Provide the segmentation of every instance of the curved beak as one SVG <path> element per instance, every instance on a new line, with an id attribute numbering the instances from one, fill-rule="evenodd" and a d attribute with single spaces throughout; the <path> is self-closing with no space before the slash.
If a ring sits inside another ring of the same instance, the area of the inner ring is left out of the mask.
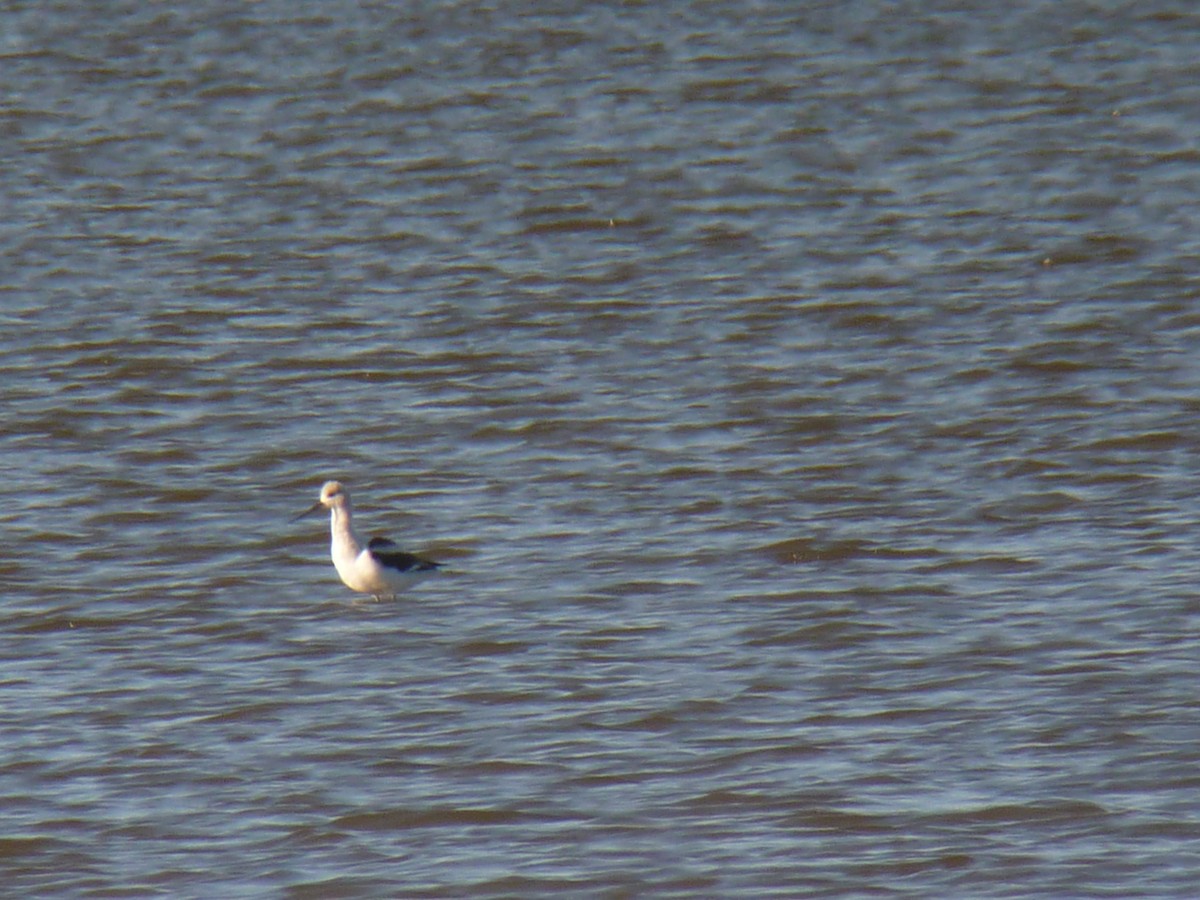
<path id="1" fill-rule="evenodd" d="M 324 507 L 320 500 L 315 503 L 315 504 L 290 519 L 289 522 L 294 522 Z"/>

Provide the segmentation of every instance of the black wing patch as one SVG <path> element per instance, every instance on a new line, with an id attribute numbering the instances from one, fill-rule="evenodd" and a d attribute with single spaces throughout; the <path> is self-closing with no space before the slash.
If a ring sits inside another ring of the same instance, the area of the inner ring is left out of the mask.
<path id="1" fill-rule="evenodd" d="M 379 537 L 372 537 L 368 544 L 368 549 L 372 556 L 382 565 L 400 572 L 419 571 L 429 571 L 439 568 L 441 564 L 424 559 L 416 555 L 400 550 L 397 544 L 387 538 Z"/>

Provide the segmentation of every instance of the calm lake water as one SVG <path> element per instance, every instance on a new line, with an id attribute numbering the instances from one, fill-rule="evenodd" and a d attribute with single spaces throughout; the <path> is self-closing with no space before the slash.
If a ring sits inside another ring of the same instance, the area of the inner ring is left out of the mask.
<path id="1" fill-rule="evenodd" d="M 0 28 L 0 370 L 3 545 L 0 551 L 0 894 L 15 897 L 1191 897 L 1200 881 L 1200 611 L 1196 458 L 1200 443 L 1200 77 L 1200 13 L 1187 3 L 534 3 L 521 11 L 474 3 L 62 3 L 13 4 Z M 331 477 L 350 484 L 362 527 L 447 563 L 447 571 L 394 603 L 357 599 L 335 578 L 324 520 L 290 521 Z"/>

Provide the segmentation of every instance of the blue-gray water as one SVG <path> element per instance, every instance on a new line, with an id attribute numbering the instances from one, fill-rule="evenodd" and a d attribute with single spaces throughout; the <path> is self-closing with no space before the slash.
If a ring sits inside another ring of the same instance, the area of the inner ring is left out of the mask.
<path id="1" fill-rule="evenodd" d="M 0 500 L 0 894 L 16 897 L 1109 897 L 1192 896 L 1200 878 L 1197 413 L 1200 409 L 1200 72 L 1190 3 L 723 3 L 355 4 L 353 2 L 10 3 L 0 29 Z M 448 563 L 449 571 L 394 603 L 357 602 L 331 569 L 324 521 L 289 522 L 332 476 L 352 485 L 362 526 Z"/>

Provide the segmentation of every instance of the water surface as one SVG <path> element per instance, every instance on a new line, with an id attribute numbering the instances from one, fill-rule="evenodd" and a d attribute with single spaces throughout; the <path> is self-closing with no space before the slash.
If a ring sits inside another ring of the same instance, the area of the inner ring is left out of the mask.
<path id="1" fill-rule="evenodd" d="M 53 3 L 9 10 L 0 49 L 4 274 L 0 296 L 3 628 L 0 632 L 0 881 L 22 896 L 320 897 L 447 896 L 1190 896 L 1197 880 L 1196 549 L 1198 163 L 1196 15 L 1178 4 L 1023 3 L 1010 10 L 774 3 L 538 4 L 521 14 L 480 4 L 211 3 L 186 6 Z M 393 604 L 357 600 L 335 580 L 321 521 L 288 522 L 334 476 L 352 486 L 362 526 L 447 562 L 449 571 Z"/>

